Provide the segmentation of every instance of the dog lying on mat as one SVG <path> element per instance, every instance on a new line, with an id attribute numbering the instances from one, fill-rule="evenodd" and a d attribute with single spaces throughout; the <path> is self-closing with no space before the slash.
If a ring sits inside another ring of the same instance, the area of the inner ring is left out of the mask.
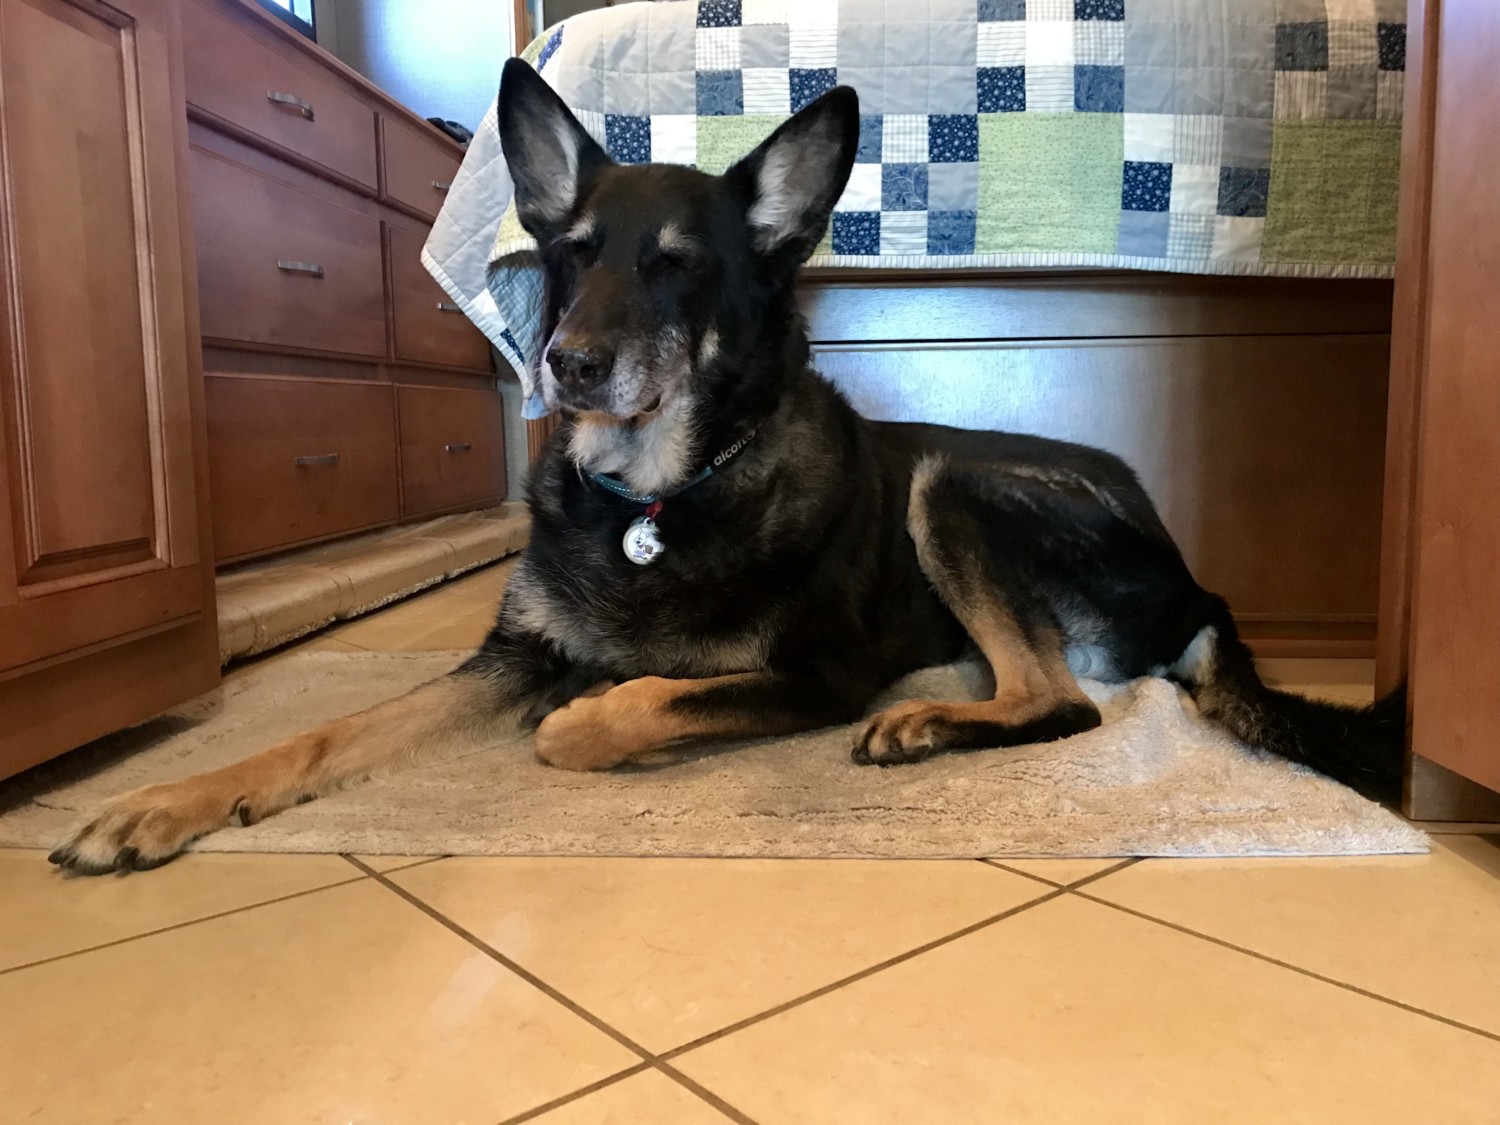
<path id="1" fill-rule="evenodd" d="M 82 873 L 155 868 L 206 832 L 255 820 L 379 773 L 481 747 L 532 723 L 539 757 L 566 770 L 603 770 L 679 740 L 778 735 L 859 720 L 878 691 L 905 673 L 978 650 L 994 670 L 995 696 L 979 702 L 903 702 L 866 720 L 854 739 L 853 762 L 891 767 L 944 752 L 1064 739 L 1101 723 L 1074 676 L 1113 680 L 1164 674 L 1192 693 L 1202 715 L 1243 739 L 1369 793 L 1386 794 L 1399 782 L 1404 707 L 1396 695 L 1364 710 L 1308 701 L 1264 686 L 1223 600 L 1197 585 L 1131 469 L 1107 452 L 1039 437 L 866 421 L 809 368 L 809 345 L 793 294 L 796 272 L 822 238 L 853 165 L 860 123 L 855 92 L 838 87 L 803 109 L 721 177 L 674 165 L 616 166 L 529 65 L 511 59 L 501 81 L 500 129 L 521 222 L 538 242 L 548 284 L 540 394 L 564 419 L 528 485 L 533 531 L 492 629 L 477 652 L 453 672 L 402 697 L 302 734 L 231 767 L 117 797 L 49 858 Z"/>

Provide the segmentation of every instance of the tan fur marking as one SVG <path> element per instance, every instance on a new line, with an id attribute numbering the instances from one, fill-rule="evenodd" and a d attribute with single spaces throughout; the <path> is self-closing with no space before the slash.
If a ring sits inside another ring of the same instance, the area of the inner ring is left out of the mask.
<path id="1" fill-rule="evenodd" d="M 1016 725 L 1041 718 L 1065 704 L 1089 702 L 1067 666 L 1061 637 L 1044 637 L 1038 645 L 1029 644 L 1013 614 L 1005 604 L 1003 591 L 992 589 L 982 575 L 948 563 L 935 548 L 926 492 L 946 465 L 940 457 L 921 460 L 914 471 L 908 507 L 908 526 L 922 569 L 989 663 L 996 683 L 992 699 L 974 702 L 905 701 L 875 715 L 857 737 L 873 760 L 941 749 L 941 728 L 969 723 L 990 722 Z"/>
<path id="2" fill-rule="evenodd" d="M 165 861 L 194 839 L 229 824 L 250 823 L 307 799 L 414 764 L 446 758 L 479 747 L 516 728 L 517 715 L 496 713 L 491 704 L 491 689 L 479 678 L 452 676 L 421 686 L 401 697 L 303 733 L 233 765 L 173 783 L 152 786 L 126 793 L 106 803 L 69 845 L 77 854 L 77 865 L 85 870 L 110 867 L 123 848 L 135 848 L 144 862 Z"/>
<path id="3" fill-rule="evenodd" d="M 555 767 L 576 770 L 609 769 L 635 756 L 686 738 L 758 733 L 742 713 L 717 715 L 680 713 L 669 709 L 675 699 L 718 685 L 745 682 L 755 678 L 755 672 L 700 679 L 677 680 L 658 677 L 643 677 L 625 682 L 600 695 L 578 698 L 546 717 L 536 732 L 537 757 Z"/>

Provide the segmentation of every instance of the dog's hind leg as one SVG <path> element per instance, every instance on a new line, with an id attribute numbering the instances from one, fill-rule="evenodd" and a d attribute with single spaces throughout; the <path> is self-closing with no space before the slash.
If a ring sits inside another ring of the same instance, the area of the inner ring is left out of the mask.
<path id="1" fill-rule="evenodd" d="M 1023 587 L 997 557 L 980 521 L 990 515 L 983 500 L 956 480 L 941 460 L 923 461 L 912 479 L 907 524 L 923 571 L 989 663 L 994 674 L 995 692 L 992 699 L 975 702 L 906 701 L 879 712 L 858 733 L 852 757 L 861 764 L 889 765 L 917 761 L 946 750 L 1019 745 L 1065 738 L 1100 725 L 1100 713 L 1079 687 L 1066 662 L 1062 629 L 1034 590 Z"/>
<path id="2" fill-rule="evenodd" d="M 536 754 L 550 765 L 577 770 L 607 769 L 638 755 L 684 739 L 745 737 L 787 734 L 857 719 L 875 688 L 831 673 L 750 672 L 700 679 L 639 678 L 622 683 L 599 695 L 578 698 L 545 718 L 536 732 Z"/>
<path id="3" fill-rule="evenodd" d="M 145 787 L 110 800 L 88 822 L 48 857 L 54 864 L 85 874 L 150 869 L 173 859 L 190 841 L 225 826 L 247 825 L 289 807 L 377 775 L 479 749 L 519 729 L 521 719 L 558 684 L 556 661 L 537 643 L 496 629 L 481 651 L 454 672 L 383 704 L 307 731 L 240 762 L 176 782 Z"/>

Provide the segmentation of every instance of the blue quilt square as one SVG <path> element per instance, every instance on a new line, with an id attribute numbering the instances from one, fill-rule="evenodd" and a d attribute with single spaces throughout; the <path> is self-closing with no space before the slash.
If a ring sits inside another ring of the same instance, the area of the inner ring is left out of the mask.
<path id="1" fill-rule="evenodd" d="M 1168 163 L 1125 161 L 1123 172 L 1122 209 L 1126 211 L 1146 212 L 1155 211 L 1165 212 L 1169 209 L 1172 174 L 1172 165 Z"/>
<path id="2" fill-rule="evenodd" d="M 514 336 L 508 328 L 501 329 L 501 338 L 514 352 L 517 357 L 525 364 L 527 358 L 525 353 Z"/>
<path id="3" fill-rule="evenodd" d="M 1171 216 L 1169 212 L 1152 212 L 1126 211 L 1121 213 L 1116 252 L 1124 256 L 1151 258 L 1166 258 Z"/>
<path id="4" fill-rule="evenodd" d="M 743 115 L 744 109 L 742 72 L 737 70 L 724 71 L 698 71 L 696 77 L 696 104 L 698 116 L 732 116 Z"/>
<path id="5" fill-rule="evenodd" d="M 880 212 L 834 212 L 832 234 L 833 250 L 835 254 L 864 255 L 878 255 L 880 251 Z"/>
<path id="6" fill-rule="evenodd" d="M 1079 65 L 1074 69 L 1075 109 L 1080 112 L 1124 113 L 1124 66 Z"/>
<path id="7" fill-rule="evenodd" d="M 881 163 L 883 144 L 883 117 L 879 115 L 861 115 L 860 120 L 860 130 L 855 159 L 857 163 Z"/>
<path id="8" fill-rule="evenodd" d="M 564 26 L 559 26 L 550 37 L 536 58 L 535 68 L 539 73 L 561 45 L 564 31 Z"/>
<path id="9" fill-rule="evenodd" d="M 1222 216 L 1245 217 L 1265 217 L 1267 213 L 1267 203 L 1271 170 L 1262 168 L 1221 167 L 1220 175 L 1217 213 Z"/>
<path id="10" fill-rule="evenodd" d="M 610 156 L 617 162 L 628 164 L 651 162 L 650 118 L 644 116 L 612 115 L 605 116 L 606 147 Z"/>
<path id="11" fill-rule="evenodd" d="M 1307 22 L 1303 23 L 1281 23 L 1276 26 L 1275 57 L 1275 69 L 1282 71 L 1326 71 L 1328 67 L 1328 24 L 1323 22 Z"/>
<path id="12" fill-rule="evenodd" d="M 976 115 L 966 114 L 949 115 L 928 115 L 929 161 L 939 163 L 958 163 L 978 160 L 978 121 Z"/>
<path id="13" fill-rule="evenodd" d="M 1377 29 L 1378 64 L 1380 70 L 1391 71 L 1405 71 L 1405 64 L 1407 31 L 1405 23 L 1379 23 Z"/>
<path id="14" fill-rule="evenodd" d="M 1026 108 L 1026 83 L 1024 66 L 1010 67 L 980 67 L 977 71 L 977 108 L 980 113 L 1023 112 Z"/>
<path id="15" fill-rule="evenodd" d="M 740 0 L 699 0 L 697 11 L 697 27 L 721 27 L 740 26 L 742 22 L 741 4 Z"/>
<path id="16" fill-rule="evenodd" d="M 973 211 L 933 211 L 928 214 L 928 253 L 934 255 L 956 255 L 973 253 L 975 248 L 977 214 Z"/>
<path id="17" fill-rule="evenodd" d="M 906 211 L 923 210 L 927 209 L 928 185 L 928 166 L 924 163 L 891 163 L 882 165 L 882 211 Z"/>
<path id="18" fill-rule="evenodd" d="M 822 94 L 834 88 L 836 84 L 836 70 L 832 68 L 793 68 L 789 70 L 790 106 L 792 112 L 797 112 L 804 108 Z"/>
<path id="19" fill-rule="evenodd" d="M 978 20 L 986 22 L 1026 20 L 1026 0 L 978 0 Z"/>
<path id="20" fill-rule="evenodd" d="M 1100 20 L 1123 21 L 1125 17 L 1125 0 L 1074 0 L 1074 20 Z"/>

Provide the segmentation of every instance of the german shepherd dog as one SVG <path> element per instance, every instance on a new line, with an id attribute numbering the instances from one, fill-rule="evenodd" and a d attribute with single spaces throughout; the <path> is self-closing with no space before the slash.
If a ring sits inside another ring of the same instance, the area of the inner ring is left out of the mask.
<path id="1" fill-rule="evenodd" d="M 547 280 L 541 395 L 564 419 L 528 484 L 533 534 L 481 649 L 450 674 L 392 701 L 302 734 L 231 767 L 117 797 L 49 858 L 82 873 L 149 869 L 172 859 L 194 838 L 228 825 L 246 824 L 379 773 L 489 745 L 529 722 L 541 760 L 568 770 L 603 770 L 680 740 L 779 735 L 860 720 L 876 693 L 902 674 L 977 650 L 994 670 L 994 697 L 978 702 L 903 702 L 866 720 L 852 740 L 855 764 L 892 766 L 947 752 L 1063 739 L 1098 726 L 1101 715 L 1075 680 L 1167 675 L 1193 696 L 1201 714 L 1244 740 L 1370 793 L 1387 794 L 1399 779 L 1403 722 L 1399 697 L 1362 710 L 1308 701 L 1264 686 L 1223 600 L 1197 585 L 1133 472 L 1107 452 L 1039 437 L 867 421 L 809 367 L 809 342 L 793 296 L 796 273 L 821 239 L 853 164 L 859 125 L 856 93 L 838 87 L 800 111 L 721 177 L 674 165 L 616 166 L 530 66 L 513 59 L 503 73 L 499 126 L 521 222 L 538 242 Z"/>

